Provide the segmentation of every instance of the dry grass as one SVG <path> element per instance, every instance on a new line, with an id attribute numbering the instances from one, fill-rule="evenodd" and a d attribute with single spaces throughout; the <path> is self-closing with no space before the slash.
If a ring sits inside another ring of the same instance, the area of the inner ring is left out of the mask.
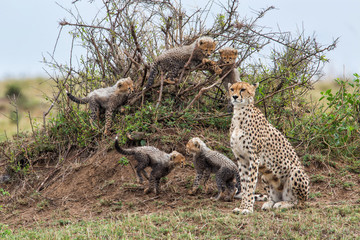
<path id="1" fill-rule="evenodd" d="M 21 89 L 21 93 L 25 96 L 23 103 L 19 105 L 19 132 L 27 131 L 31 131 L 30 116 L 33 121 L 34 125 L 38 122 L 42 122 L 42 118 L 43 112 L 47 110 L 50 104 L 46 101 L 45 96 L 51 96 L 53 91 L 50 81 L 42 78 L 36 78 L 34 79 L 13 79 L 6 81 L 1 81 L 0 84 L 0 141 L 4 141 L 7 137 L 11 139 L 13 135 L 17 133 L 17 126 L 16 121 L 11 121 L 11 116 L 16 109 L 10 102 L 9 98 L 5 94 L 9 86 L 13 85 L 17 86 Z"/>

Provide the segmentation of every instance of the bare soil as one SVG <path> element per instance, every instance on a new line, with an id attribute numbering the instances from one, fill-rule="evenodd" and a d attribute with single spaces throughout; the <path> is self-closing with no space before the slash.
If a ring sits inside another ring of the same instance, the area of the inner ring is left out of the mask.
<path id="1" fill-rule="evenodd" d="M 134 169 L 136 162 L 132 157 L 128 157 L 130 164 L 124 165 L 118 163 L 122 155 L 113 150 L 103 149 L 89 157 L 83 156 L 78 152 L 70 153 L 64 163 L 59 166 L 39 162 L 33 168 L 32 180 L 18 180 L 0 184 L 0 187 L 9 192 L 10 196 L 0 195 L 0 215 L 1 223 L 6 224 L 13 228 L 21 227 L 31 227 L 35 225 L 50 225 L 59 220 L 68 220 L 75 221 L 114 217 L 120 213 L 136 212 L 144 214 L 162 211 L 187 210 L 202 208 L 215 208 L 225 212 L 229 212 L 240 204 L 239 199 L 232 202 L 213 201 L 209 198 L 217 194 L 216 187 L 212 178 L 209 193 L 201 192 L 194 196 L 188 195 L 187 193 L 192 183 L 195 173 L 190 162 L 183 168 L 177 168 L 166 177 L 161 183 L 162 191 L 159 195 L 150 194 L 146 196 L 143 192 L 145 186 L 138 183 Z M 324 176 L 311 184 L 311 193 L 316 196 L 310 199 L 305 207 L 339 204 L 359 204 L 360 198 L 360 179 L 358 175 L 347 173 L 342 176 L 338 174 L 338 170 L 325 165 L 323 166 L 313 165 L 305 169 L 310 176 Z M 262 202 L 256 202 L 255 211 L 260 211 Z M 352 182 L 353 184 L 349 187 L 343 182 Z M 261 184 L 258 185 L 259 192 L 263 193 Z"/>

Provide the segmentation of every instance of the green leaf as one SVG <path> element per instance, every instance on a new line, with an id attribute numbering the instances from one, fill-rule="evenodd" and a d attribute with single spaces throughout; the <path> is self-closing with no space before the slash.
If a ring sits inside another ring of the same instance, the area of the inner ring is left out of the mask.
<path id="1" fill-rule="evenodd" d="M 143 146 L 147 145 L 146 144 L 146 139 L 145 141 L 144 139 L 140 141 L 140 145 Z"/>

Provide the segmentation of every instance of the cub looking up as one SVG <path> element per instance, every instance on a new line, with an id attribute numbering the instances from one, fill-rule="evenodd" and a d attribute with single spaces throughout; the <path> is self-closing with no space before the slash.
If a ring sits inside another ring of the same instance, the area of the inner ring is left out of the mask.
<path id="1" fill-rule="evenodd" d="M 173 48 L 166 51 L 157 57 L 154 62 L 151 68 L 149 77 L 147 85 L 144 89 L 151 87 L 154 82 L 154 80 L 158 73 L 160 67 L 161 71 L 168 73 L 167 76 L 173 83 L 175 78 L 179 75 L 191 56 L 190 66 L 194 67 L 202 63 L 207 64 L 210 60 L 206 58 L 211 55 L 214 51 L 217 43 L 213 38 L 209 37 L 200 37 L 193 44 Z M 218 74 L 220 70 L 216 65 L 215 70 Z"/>
<path id="2" fill-rule="evenodd" d="M 131 94 L 134 90 L 133 86 L 133 82 L 130 77 L 126 78 L 123 78 L 119 80 L 111 87 L 97 89 L 89 93 L 86 97 L 82 98 L 78 98 L 69 93 L 66 89 L 67 96 L 73 101 L 79 104 L 85 104 L 89 103 L 89 107 L 91 111 L 91 117 L 92 121 L 100 120 L 100 112 L 105 111 L 105 134 L 109 134 L 111 126 L 112 120 L 112 116 L 115 110 L 126 103 L 129 94 Z"/>
<path id="3" fill-rule="evenodd" d="M 174 150 L 172 153 L 168 154 L 152 146 L 147 146 L 137 147 L 129 149 L 124 149 L 120 147 L 118 141 L 118 137 L 116 137 L 115 142 L 115 149 L 120 153 L 126 155 L 133 155 L 138 164 L 136 167 L 136 171 L 139 178 L 140 183 L 142 183 L 143 179 L 142 175 L 149 180 L 149 187 L 144 190 L 145 195 L 146 194 L 154 191 L 157 195 L 160 191 L 160 178 L 164 177 L 170 173 L 175 167 L 179 165 L 183 166 L 185 162 L 185 157 L 180 153 Z M 146 167 L 151 167 L 152 169 L 150 179 L 145 171 Z"/>

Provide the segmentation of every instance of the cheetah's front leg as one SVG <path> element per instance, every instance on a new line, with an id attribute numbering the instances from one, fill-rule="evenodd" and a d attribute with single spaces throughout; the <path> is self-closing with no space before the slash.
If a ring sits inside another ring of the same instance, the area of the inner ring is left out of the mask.
<path id="1" fill-rule="evenodd" d="M 250 154 L 249 159 L 249 165 L 248 170 L 241 174 L 245 174 L 245 179 L 248 179 L 248 182 L 246 184 L 245 191 L 244 191 L 242 196 L 243 196 L 241 203 L 240 208 L 237 208 L 233 209 L 233 212 L 236 213 L 248 214 L 253 212 L 253 207 L 255 199 L 254 194 L 256 187 L 257 182 L 258 174 L 259 161 L 255 154 Z"/>
<path id="2" fill-rule="evenodd" d="M 211 174 L 211 171 L 209 169 L 205 169 L 207 170 L 204 170 L 203 177 L 203 182 L 205 193 L 208 193 L 209 191 L 209 185 L 207 184 Z"/>
<path id="3" fill-rule="evenodd" d="M 248 174 L 249 162 L 242 157 L 244 156 L 238 156 L 235 152 L 234 154 L 237 160 L 237 162 L 239 169 L 240 181 L 241 185 L 236 187 L 239 187 L 238 192 L 238 194 L 234 197 L 237 199 L 242 199 L 244 194 L 246 191 L 248 179 Z"/>
<path id="4" fill-rule="evenodd" d="M 150 175 L 149 181 L 149 185 L 148 188 L 145 188 L 144 191 L 145 194 L 148 194 L 154 191 L 155 191 L 156 194 L 156 179 L 154 175 L 154 171 L 152 171 Z"/>
<path id="5" fill-rule="evenodd" d="M 188 194 L 193 195 L 197 192 L 200 182 L 203 176 L 203 172 L 201 171 L 199 171 L 199 173 L 198 171 L 194 181 L 192 189 L 188 191 Z"/>

